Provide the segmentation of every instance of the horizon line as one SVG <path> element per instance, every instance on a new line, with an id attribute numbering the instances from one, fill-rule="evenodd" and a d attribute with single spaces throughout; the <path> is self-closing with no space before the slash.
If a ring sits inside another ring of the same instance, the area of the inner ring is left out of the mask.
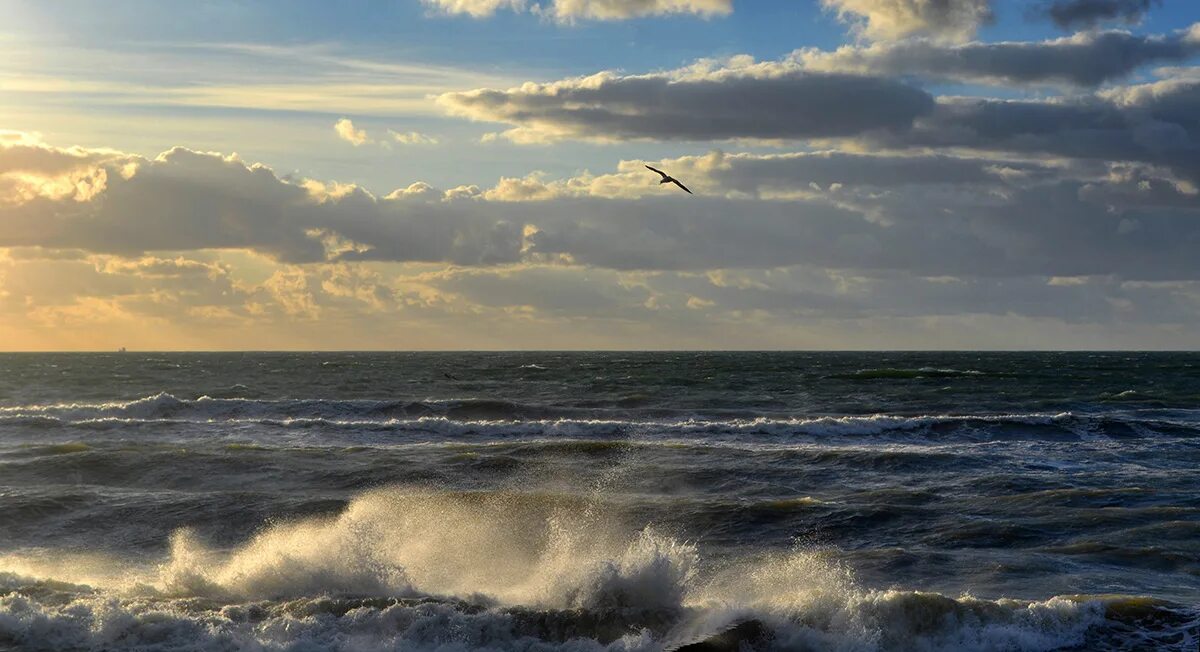
<path id="1" fill-rule="evenodd" d="M 208 354 L 241 353 L 245 354 L 322 353 L 331 354 L 364 353 L 381 354 L 394 353 L 417 354 L 443 354 L 566 353 L 840 353 L 974 353 L 978 354 L 1001 353 L 1200 353 L 1200 349 L 1127 349 L 1123 348 L 1103 349 L 1008 348 L 986 349 L 923 349 L 919 348 L 875 349 L 750 349 L 630 349 L 608 348 L 582 349 L 498 349 L 158 349 L 116 350 L 112 349 L 44 350 L 0 350 L 0 355 L 73 354 L 110 354 L 114 355 L 147 354 Z"/>

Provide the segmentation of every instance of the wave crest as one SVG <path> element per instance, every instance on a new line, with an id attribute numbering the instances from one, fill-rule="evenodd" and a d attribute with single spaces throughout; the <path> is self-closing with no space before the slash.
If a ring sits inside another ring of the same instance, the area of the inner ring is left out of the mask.
<path id="1" fill-rule="evenodd" d="M 694 546 L 643 528 L 630 539 L 614 522 L 575 500 L 539 495 L 501 494 L 431 494 L 379 489 L 356 498 L 339 516 L 276 524 L 231 551 L 218 551 L 206 545 L 189 529 L 174 533 L 168 561 L 161 565 L 153 582 L 165 596 L 228 599 L 290 599 L 316 594 L 350 596 L 374 595 L 455 597 L 481 604 L 559 609 L 679 609 L 697 568 L 698 554 Z"/>
<path id="2" fill-rule="evenodd" d="M 0 423 L 44 429 L 66 426 L 105 429 L 140 424 L 175 424 L 262 425 L 294 432 L 310 429 L 360 434 L 365 432 L 388 436 L 524 437 L 535 436 L 604 437 L 639 435 L 677 437 L 724 436 L 807 437 L 943 436 L 948 434 L 979 439 L 1019 437 L 1082 438 L 1101 436 L 1124 438 L 1158 434 L 1187 437 L 1200 433 L 1199 414 L 1175 410 L 1168 413 L 1116 412 L 1097 413 L 931 414 L 920 415 L 776 416 L 728 418 L 682 415 L 672 418 L 644 418 L 620 412 L 539 406 L 487 399 L 464 399 L 426 402 L 304 399 L 266 400 L 202 397 L 191 401 L 162 393 L 128 402 L 15 406 L 0 408 Z"/>

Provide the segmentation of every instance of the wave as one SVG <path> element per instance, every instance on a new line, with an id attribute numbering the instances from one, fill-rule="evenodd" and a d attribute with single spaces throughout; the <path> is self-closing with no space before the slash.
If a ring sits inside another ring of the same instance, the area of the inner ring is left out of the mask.
<path id="1" fill-rule="evenodd" d="M 978 370 L 962 370 L 950 368 L 935 368 L 931 367 L 909 368 L 869 368 L 847 373 L 832 374 L 826 377 L 833 379 L 850 380 L 894 380 L 938 378 L 972 377 L 987 376 L 1010 376 L 1015 374 L 992 372 L 986 372 Z"/>
<path id="2" fill-rule="evenodd" d="M 0 644 L 27 649 L 208 649 L 607 650 L 640 650 L 738 649 L 745 642 L 768 650 L 1005 650 L 1101 649 L 1115 641 L 1169 650 L 1195 649 L 1200 621 L 1193 610 L 1146 598 L 1119 596 L 1059 596 L 1044 600 L 986 599 L 904 590 L 876 590 L 863 587 L 830 550 L 800 548 L 733 559 L 706 559 L 697 546 L 650 527 L 633 528 L 585 500 L 565 505 L 520 495 L 412 493 L 391 489 L 362 494 L 337 516 L 278 523 L 232 549 L 211 546 L 187 529 L 174 534 L 167 556 L 154 565 L 99 557 L 0 558 Z"/>
<path id="3" fill-rule="evenodd" d="M 47 417 L 71 421 L 109 419 L 150 420 L 154 419 L 221 420 L 264 418 L 286 419 L 290 418 L 383 420 L 407 417 L 440 416 L 455 419 L 530 419 L 545 418 L 567 410 L 489 399 L 458 399 L 419 401 L 302 399 L 263 400 L 237 397 L 219 398 L 205 395 L 193 400 L 179 398 L 165 391 L 157 394 L 129 401 L 15 406 L 0 408 L 0 418 L 25 417 Z"/>
<path id="4" fill-rule="evenodd" d="M 1200 401 L 1200 395 L 1193 390 L 1173 391 L 1166 388 L 1159 391 L 1148 391 L 1144 389 L 1132 389 L 1116 392 L 1105 392 L 1098 395 L 1094 400 L 1101 404 L 1128 404 L 1142 406 L 1154 406 L 1164 408 L 1182 405 L 1193 405 Z"/>
<path id="5" fill-rule="evenodd" d="M 384 598 L 306 598 L 297 600 L 214 605 L 196 600 L 115 599 L 101 595 L 75 597 L 65 604 L 15 593 L 0 598 L 0 643 L 30 651 L 57 650 L 315 650 L 401 649 L 422 652 L 457 650 L 544 652 L 657 652 L 666 650 L 711 652 L 832 650 L 895 651 L 918 649 L 932 651 L 991 650 L 1036 651 L 1068 649 L 1193 651 L 1196 622 L 1189 613 L 1163 606 L 1147 606 L 1142 599 L 1081 596 L 1059 597 L 1037 602 L 954 599 L 934 594 L 894 591 L 829 607 L 801 618 L 742 612 L 739 616 L 692 614 L 699 621 L 683 629 L 690 635 L 677 634 L 679 619 L 659 614 L 481 608 L 455 601 Z M 756 624 L 753 646 L 720 635 L 731 630 L 744 630 L 744 624 Z"/>
<path id="6" fill-rule="evenodd" d="M 938 414 L 725 418 L 688 415 L 675 418 L 631 418 L 600 410 L 553 408 L 495 400 L 467 399 L 421 402 L 311 399 L 269 400 L 201 397 L 190 401 L 162 393 L 133 401 L 84 404 L 27 405 L 0 408 L 0 424 L 44 431 L 68 426 L 94 430 L 123 429 L 130 426 L 257 425 L 290 431 L 316 430 L 420 437 L 543 437 L 609 438 L 639 435 L 660 438 L 688 438 L 717 436 L 771 438 L 873 437 L 888 436 L 935 438 L 949 435 L 978 440 L 1038 438 L 1073 439 L 1100 437 L 1123 438 L 1150 436 L 1193 437 L 1200 433 L 1200 413 L 1193 411 L 1132 411 L 1093 413 Z"/>

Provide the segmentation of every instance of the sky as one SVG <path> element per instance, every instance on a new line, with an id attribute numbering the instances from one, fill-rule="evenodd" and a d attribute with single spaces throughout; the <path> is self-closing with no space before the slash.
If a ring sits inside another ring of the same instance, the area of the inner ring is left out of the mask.
<path id="1" fill-rule="evenodd" d="M 0 0 L 0 350 L 737 349 L 1200 349 L 1200 4 L 1190 0 L 260 0 Z M 669 171 L 695 193 L 661 185 L 646 164 Z"/>

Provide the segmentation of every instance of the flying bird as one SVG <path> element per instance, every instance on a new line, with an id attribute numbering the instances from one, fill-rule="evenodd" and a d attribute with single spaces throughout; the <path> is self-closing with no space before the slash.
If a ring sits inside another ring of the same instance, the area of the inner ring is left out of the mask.
<path id="1" fill-rule="evenodd" d="M 646 164 L 646 168 L 661 175 L 660 185 L 662 184 L 673 183 L 686 192 L 690 194 L 694 194 L 685 186 L 681 182 L 662 171 Z"/>

